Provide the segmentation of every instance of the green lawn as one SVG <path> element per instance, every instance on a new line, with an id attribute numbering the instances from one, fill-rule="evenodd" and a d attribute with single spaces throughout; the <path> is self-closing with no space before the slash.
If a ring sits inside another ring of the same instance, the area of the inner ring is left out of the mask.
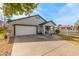
<path id="1" fill-rule="evenodd" d="M 68 33 L 68 35 L 65 34 L 67 33 L 60 33 L 59 35 L 63 37 L 63 40 L 66 40 L 75 44 L 79 45 L 79 33 Z"/>

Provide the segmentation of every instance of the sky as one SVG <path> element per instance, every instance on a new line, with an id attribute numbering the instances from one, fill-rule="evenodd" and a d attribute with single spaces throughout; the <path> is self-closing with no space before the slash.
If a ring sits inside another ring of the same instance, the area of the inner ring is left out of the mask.
<path id="1" fill-rule="evenodd" d="M 75 3 L 77 4 L 73 3 L 75 4 L 71 3 L 42 3 L 44 4 L 39 4 L 38 8 L 35 10 L 34 10 L 33 14 L 38 14 L 42 16 L 47 20 L 49 21 L 50 20 L 54 21 L 56 24 L 71 25 L 75 25 L 74 24 L 78 19 L 79 21 L 79 4 Z"/>
<path id="2" fill-rule="evenodd" d="M 32 15 L 37 15 L 38 14 L 48 21 L 52 20 L 53 21 L 57 24 L 68 25 L 74 25 L 74 24 L 78 19 L 79 21 L 79 4 L 77 3 L 40 3 L 37 8 L 33 11 Z M 17 16 L 15 15 L 11 18 L 13 19 L 22 18 L 23 17 L 27 17 L 24 15 Z"/>

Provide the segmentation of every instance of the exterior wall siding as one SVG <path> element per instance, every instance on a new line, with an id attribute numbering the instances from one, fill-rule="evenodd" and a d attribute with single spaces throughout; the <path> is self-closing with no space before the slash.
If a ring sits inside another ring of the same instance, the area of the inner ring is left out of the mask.
<path id="1" fill-rule="evenodd" d="M 11 33 L 10 32 L 10 36 L 14 36 L 14 24 L 19 24 L 32 25 L 38 25 L 44 22 L 46 22 L 39 17 L 37 16 L 35 17 L 33 17 L 20 20 L 11 22 L 9 24 L 9 26 L 8 26 Z M 18 28 L 18 30 L 19 30 L 19 29 Z"/>
<path id="2" fill-rule="evenodd" d="M 21 20 L 11 22 L 9 23 L 16 24 L 23 24 L 32 25 L 36 25 L 40 24 L 44 22 L 40 17 L 31 17 L 33 18 L 29 18 Z"/>

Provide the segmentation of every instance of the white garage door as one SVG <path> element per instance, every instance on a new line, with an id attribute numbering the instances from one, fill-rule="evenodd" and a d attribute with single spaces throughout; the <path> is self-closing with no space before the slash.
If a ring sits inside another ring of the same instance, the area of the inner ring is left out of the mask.
<path id="1" fill-rule="evenodd" d="M 15 33 L 16 36 L 21 35 L 27 35 L 36 34 L 36 27 L 34 26 L 16 26 Z"/>

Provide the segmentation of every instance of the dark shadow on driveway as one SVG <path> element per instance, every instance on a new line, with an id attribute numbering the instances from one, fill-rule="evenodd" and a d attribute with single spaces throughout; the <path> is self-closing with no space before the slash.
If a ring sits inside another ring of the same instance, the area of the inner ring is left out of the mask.
<path id="1" fill-rule="evenodd" d="M 14 37 L 10 37 L 9 40 L 8 44 L 9 42 L 9 44 L 13 44 L 15 39 Z"/>
<path id="2" fill-rule="evenodd" d="M 37 42 L 50 41 L 56 41 L 63 40 L 59 37 L 61 36 L 56 35 L 50 36 L 38 35 L 30 35 L 26 36 L 20 36 L 13 38 L 11 38 L 10 43 L 13 42 L 12 40 L 14 40 L 15 43 L 19 43 L 28 42 Z"/>

